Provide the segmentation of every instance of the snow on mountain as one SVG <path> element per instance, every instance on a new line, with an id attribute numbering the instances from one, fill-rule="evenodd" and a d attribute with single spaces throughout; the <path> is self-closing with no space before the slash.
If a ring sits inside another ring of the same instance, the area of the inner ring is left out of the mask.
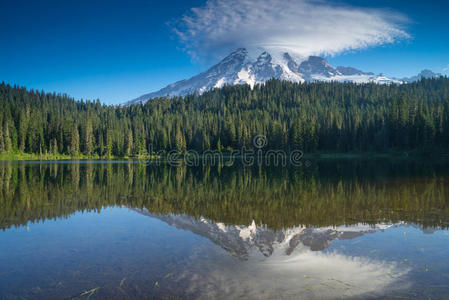
<path id="1" fill-rule="evenodd" d="M 347 67 L 339 66 L 338 65 L 337 70 L 341 75 L 351 76 L 354 75 L 374 75 L 374 73 L 365 73 L 357 69 L 351 67 Z"/>
<path id="2" fill-rule="evenodd" d="M 403 81 L 408 83 L 416 81 L 418 81 L 424 78 L 426 79 L 437 78 L 441 76 L 443 74 L 431 72 L 433 71 L 426 69 L 422 71 L 416 76 L 400 79 Z"/>
<path id="3" fill-rule="evenodd" d="M 179 81 L 168 86 L 156 92 L 143 95 L 136 99 L 129 101 L 128 104 L 144 102 L 151 98 L 167 96 L 183 96 L 197 92 L 202 93 L 213 88 L 219 88 L 226 84 L 230 85 L 237 84 L 242 84 L 246 83 L 252 86 L 256 83 L 255 76 L 251 70 L 252 63 L 246 49 L 240 48 L 230 54 L 219 63 L 208 70 L 189 79 Z"/>
<path id="4" fill-rule="evenodd" d="M 280 230 L 272 230 L 263 225 L 256 225 L 254 221 L 249 226 L 237 225 L 226 225 L 222 223 L 216 223 L 203 218 L 199 219 L 185 215 L 163 215 L 153 214 L 145 209 L 133 209 L 138 213 L 156 218 L 180 229 L 187 230 L 204 237 L 207 238 L 233 255 L 243 260 L 247 260 L 250 256 L 262 254 L 265 257 L 272 256 L 276 251 L 288 256 L 295 250 L 305 249 L 313 251 L 320 251 L 329 247 L 334 240 L 352 239 L 369 233 L 373 233 L 380 230 L 386 230 L 394 224 L 378 224 L 373 226 L 362 224 L 347 226 L 312 228 L 301 226 Z"/>
<path id="5" fill-rule="evenodd" d="M 205 218 L 171 214 L 165 215 L 156 214 L 144 209 L 132 209 L 139 213 L 159 220 L 171 226 L 193 233 L 211 241 L 218 247 L 214 247 L 207 243 L 199 242 L 197 247 L 179 264 L 174 265 L 169 280 L 184 288 L 184 296 L 188 298 L 203 299 L 236 299 L 240 298 L 261 299 L 289 299 L 293 298 L 310 299 L 330 299 L 363 298 L 367 296 L 380 299 L 392 289 L 397 292 L 399 288 L 408 289 L 410 285 L 407 275 L 411 270 L 407 264 L 379 259 L 376 255 L 364 254 L 356 250 L 351 255 L 351 243 L 344 244 L 345 249 L 337 247 L 328 251 L 322 251 L 338 240 L 354 239 L 396 226 L 396 224 L 381 224 L 373 225 L 359 224 L 352 226 L 307 227 L 303 226 L 274 230 L 253 221 L 248 225 L 234 225 L 211 221 Z M 219 247 L 231 255 L 225 255 Z"/>
<path id="6" fill-rule="evenodd" d="M 372 82 L 379 84 L 399 84 L 418 80 L 423 77 L 427 78 L 440 76 L 426 69 L 417 76 L 403 79 L 396 79 L 387 77 L 382 74 L 376 75 L 372 73 L 367 73 L 351 67 L 346 67 L 340 66 L 335 68 L 329 64 L 325 58 L 315 56 L 311 56 L 301 61 L 296 60 L 288 52 L 279 57 L 274 57 L 269 53 L 265 51 L 256 57 L 252 57 L 245 48 L 240 48 L 230 54 L 217 64 L 209 69 L 189 79 L 179 81 L 168 86 L 158 91 L 146 94 L 127 102 L 127 104 L 131 104 L 143 102 L 156 97 L 175 96 L 183 96 L 194 93 L 202 94 L 206 91 L 216 88 L 220 88 L 226 85 L 247 84 L 253 87 L 258 83 L 263 83 L 271 78 L 299 83 L 305 82 L 330 81 L 364 83 Z"/>

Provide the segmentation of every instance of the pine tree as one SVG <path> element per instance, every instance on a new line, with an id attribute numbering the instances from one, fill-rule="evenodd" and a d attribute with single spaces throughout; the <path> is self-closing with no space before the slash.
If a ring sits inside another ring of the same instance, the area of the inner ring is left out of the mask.
<path id="1" fill-rule="evenodd" d="M 412 148 L 449 148 L 449 100 L 446 95 L 449 88 L 449 78 L 425 80 L 402 86 L 389 85 L 325 83 L 298 84 L 271 80 L 252 89 L 246 86 L 232 86 L 199 95 L 191 95 L 169 99 L 155 99 L 144 104 L 121 107 L 101 105 L 97 102 L 79 101 L 61 95 L 30 92 L 23 88 L 9 86 L 0 82 L 0 146 L 0 151 L 20 151 L 37 154 L 46 152 L 75 155 L 81 152 L 87 155 L 116 156 L 145 155 L 148 147 L 152 151 L 176 149 L 183 152 L 187 148 L 199 150 L 251 147 L 253 137 L 263 133 L 267 138 L 269 147 L 286 150 L 299 149 L 306 151 L 383 151 L 393 148 L 406 151 Z"/>
<path id="2" fill-rule="evenodd" d="M 299 120 L 298 122 L 295 122 L 292 130 L 292 138 L 291 143 L 294 149 L 298 150 L 302 150 L 303 148 L 304 143 L 303 136 L 302 127 Z"/>
<path id="3" fill-rule="evenodd" d="M 144 136 L 141 136 L 140 141 L 139 139 L 138 152 L 139 157 L 143 157 L 147 155 L 146 147 L 145 144 L 145 140 Z"/>
<path id="4" fill-rule="evenodd" d="M 90 155 L 92 154 L 94 146 L 93 138 L 92 125 L 90 121 L 87 121 L 84 132 L 85 136 L 84 137 L 84 154 L 89 156 Z"/>
<path id="5" fill-rule="evenodd" d="M 25 111 L 22 111 L 19 118 L 19 150 L 22 154 L 23 153 L 25 149 L 25 145 L 27 128 L 27 120 L 25 115 Z"/>
<path id="6" fill-rule="evenodd" d="M 0 153 L 2 153 L 3 152 L 5 147 L 4 144 L 3 129 L 2 123 L 0 120 Z"/>
<path id="7" fill-rule="evenodd" d="M 71 138 L 71 155 L 73 156 L 77 156 L 79 153 L 79 148 L 80 140 L 78 128 L 75 124 L 72 129 Z"/>
<path id="8" fill-rule="evenodd" d="M 108 158 L 112 157 L 112 149 L 113 143 L 112 136 L 112 132 L 113 131 L 109 130 L 107 132 L 107 153 L 106 153 Z"/>
<path id="9" fill-rule="evenodd" d="M 176 149 L 178 152 L 182 152 L 186 147 L 185 138 L 182 132 L 181 131 L 180 126 L 178 126 L 176 132 L 175 137 L 175 141 Z"/>
<path id="10" fill-rule="evenodd" d="M 100 157 L 104 156 L 105 154 L 105 150 L 103 134 L 101 132 L 98 139 L 98 153 Z"/>
<path id="11" fill-rule="evenodd" d="M 52 149 L 51 153 L 54 155 L 58 154 L 58 144 L 56 139 L 53 139 L 52 142 Z"/>
<path id="12" fill-rule="evenodd" d="M 134 146 L 132 130 L 128 130 L 127 135 L 127 139 L 125 144 L 126 146 L 126 156 L 131 156 L 135 153 L 133 153 Z"/>
<path id="13" fill-rule="evenodd" d="M 11 143 L 9 127 L 6 123 L 5 125 L 4 138 L 4 151 L 7 153 L 11 152 L 12 148 L 12 143 Z"/>

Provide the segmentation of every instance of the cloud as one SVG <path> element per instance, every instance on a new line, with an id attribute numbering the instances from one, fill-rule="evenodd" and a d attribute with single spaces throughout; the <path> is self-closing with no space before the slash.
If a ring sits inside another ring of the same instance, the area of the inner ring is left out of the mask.
<path id="1" fill-rule="evenodd" d="M 247 261 L 241 261 L 222 255 L 216 255 L 211 251 L 204 255 L 198 256 L 200 260 L 193 258 L 189 265 L 178 271 L 179 276 L 176 281 L 186 285 L 188 293 L 194 294 L 198 298 L 212 298 L 233 299 L 245 297 L 257 299 L 294 298 L 300 296 L 305 299 L 328 299 L 361 298 L 368 295 L 374 298 L 378 298 L 392 290 L 407 290 L 411 285 L 408 276 L 410 269 L 397 263 L 369 259 L 364 257 L 357 257 L 345 255 L 334 252 L 326 253 L 301 249 L 297 249 L 290 255 L 278 253 L 266 258 L 262 256 L 252 257 Z"/>
<path id="2" fill-rule="evenodd" d="M 449 63 L 447 66 L 443 68 L 443 72 L 448 72 L 449 70 Z"/>
<path id="3" fill-rule="evenodd" d="M 174 31 L 188 52 L 195 58 L 202 58 L 222 56 L 237 48 L 242 47 L 250 49 L 264 49 L 274 52 L 287 52 L 301 56 L 316 55 L 335 55 L 345 51 L 363 49 L 370 47 L 392 43 L 402 39 L 410 37 L 402 26 L 409 21 L 405 16 L 385 10 L 362 8 L 333 4 L 325 0 L 209 0 L 203 7 L 193 8 L 179 20 L 172 24 Z"/>

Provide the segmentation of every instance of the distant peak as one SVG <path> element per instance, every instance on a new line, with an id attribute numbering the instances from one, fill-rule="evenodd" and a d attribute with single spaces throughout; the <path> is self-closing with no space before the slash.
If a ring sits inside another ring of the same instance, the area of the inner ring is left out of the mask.
<path id="1" fill-rule="evenodd" d="M 226 65 L 233 64 L 231 65 L 243 63 L 244 61 L 248 59 L 248 51 L 244 48 L 238 48 L 223 59 L 217 66 L 224 65 Z"/>
<path id="2" fill-rule="evenodd" d="M 422 70 L 419 74 L 420 76 L 427 77 L 432 77 L 440 75 L 441 74 L 435 73 L 432 71 L 428 69 L 426 69 Z"/>
<path id="3" fill-rule="evenodd" d="M 436 78 L 443 75 L 439 74 L 441 73 L 436 73 L 428 69 L 423 69 L 418 75 L 406 78 L 401 79 L 406 82 L 411 82 L 418 81 L 424 78 L 427 79 Z"/>
<path id="4" fill-rule="evenodd" d="M 248 54 L 248 50 L 247 52 L 246 48 L 238 48 L 229 55 L 232 56 L 230 55 L 242 54 Z"/>
<path id="5" fill-rule="evenodd" d="M 283 58 L 287 60 L 293 60 L 293 59 L 290 55 L 290 54 L 286 52 L 284 53 L 283 54 Z"/>
<path id="6" fill-rule="evenodd" d="M 298 72 L 298 67 L 299 69 L 297 62 L 293 59 L 289 53 L 285 52 L 283 55 L 284 62 L 288 65 L 287 66 L 291 72 Z M 297 74 L 301 76 L 303 75 L 301 74 Z"/>
<path id="7" fill-rule="evenodd" d="M 326 77 L 330 77 L 338 74 L 338 71 L 329 64 L 325 58 L 318 56 L 310 56 L 307 60 L 302 62 L 299 67 L 299 71 L 304 74 L 311 75 L 318 74 L 322 75 Z"/>
<path id="8" fill-rule="evenodd" d="M 309 56 L 308 61 L 311 63 L 318 63 L 326 65 L 329 65 L 328 61 L 324 58 L 319 56 Z"/>
<path id="9" fill-rule="evenodd" d="M 270 54 L 268 52 L 264 51 L 265 52 L 261 53 L 257 59 L 257 64 L 262 64 L 271 62 L 272 58 Z"/>
<path id="10" fill-rule="evenodd" d="M 363 72 L 362 71 L 355 68 L 349 67 L 339 66 L 336 68 L 338 72 L 339 72 L 343 75 L 351 76 L 352 75 L 358 75 L 367 74 Z"/>
<path id="11" fill-rule="evenodd" d="M 237 49 L 226 56 L 224 59 L 225 60 L 229 58 L 238 57 L 247 57 L 248 55 L 248 51 L 244 48 L 239 48 Z"/>

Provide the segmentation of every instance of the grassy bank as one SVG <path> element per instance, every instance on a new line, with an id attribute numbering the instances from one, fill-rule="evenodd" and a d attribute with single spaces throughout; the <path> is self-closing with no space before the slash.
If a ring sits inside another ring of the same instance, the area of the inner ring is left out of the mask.
<path id="1" fill-rule="evenodd" d="M 331 160 L 354 159 L 431 159 L 449 159 L 449 151 L 443 149 L 428 151 L 421 150 L 401 151 L 371 152 L 322 152 L 304 153 L 303 159 L 316 159 Z M 139 160 L 164 158 L 156 155 L 136 156 L 106 156 L 90 155 L 90 156 L 81 154 L 74 156 L 62 154 L 43 154 L 23 153 L 17 152 L 15 153 L 0 153 L 0 161 L 41 161 L 64 160 L 116 160 L 120 159 Z M 231 157 L 230 153 L 226 152 L 223 152 L 223 158 L 227 159 Z M 234 155 L 233 157 L 237 159 L 241 157 L 240 155 Z M 185 156 L 180 154 L 178 158 L 181 159 Z"/>
<path id="2" fill-rule="evenodd" d="M 103 156 L 93 155 L 90 156 L 81 154 L 73 156 L 69 155 L 61 154 L 45 154 L 23 153 L 0 153 L 0 161 L 42 161 L 65 160 L 105 160 L 128 159 L 143 159 L 158 158 L 153 156 L 137 157 L 132 157 L 124 156 L 126 157 L 109 156 L 101 157 Z"/>

